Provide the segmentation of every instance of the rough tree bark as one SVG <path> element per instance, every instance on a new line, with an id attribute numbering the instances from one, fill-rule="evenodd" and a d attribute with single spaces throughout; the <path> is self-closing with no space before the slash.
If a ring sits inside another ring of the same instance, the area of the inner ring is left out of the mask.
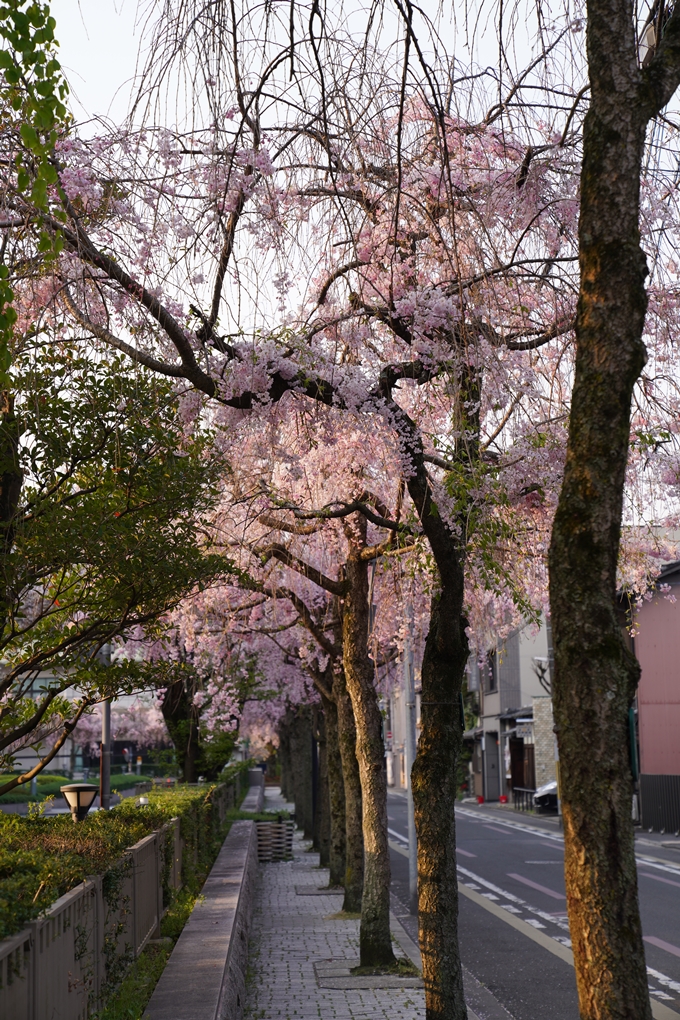
<path id="1" fill-rule="evenodd" d="M 299 598 L 287 589 L 276 589 L 292 600 L 300 614 L 300 622 L 314 634 L 321 645 L 334 659 L 332 695 L 337 706 L 340 751 L 345 789 L 346 846 L 345 911 L 362 911 L 360 942 L 361 965 L 370 966 L 394 962 L 389 925 L 389 862 L 387 836 L 386 783 L 380 713 L 373 679 L 374 667 L 368 653 L 368 563 L 381 554 L 381 547 L 367 547 L 365 517 L 354 513 L 354 522 L 344 524 L 351 549 L 340 580 L 330 578 L 292 554 L 284 546 L 274 543 L 258 551 L 264 562 L 274 557 L 308 578 L 335 597 L 332 628 L 335 641 L 330 641 Z M 371 890 L 366 892 L 368 868 L 367 833 L 371 834 Z M 276 522 L 281 530 L 294 532 L 294 526 Z M 368 798 L 378 798 L 375 804 L 367 805 Z M 320 677 L 316 677 L 317 689 L 321 690 Z M 381 824 L 384 830 L 382 838 L 377 830 Z M 375 769 L 379 760 L 380 774 Z"/>
<path id="2" fill-rule="evenodd" d="M 292 780 L 290 754 L 290 730 L 292 719 L 292 714 L 288 708 L 279 721 L 278 731 L 279 739 L 279 754 L 281 777 L 281 793 L 283 798 L 288 802 L 292 802 L 293 798 L 292 793 Z"/>
<path id="3" fill-rule="evenodd" d="M 334 673 L 333 690 L 338 718 L 338 740 L 342 769 L 345 809 L 345 863 L 343 912 L 356 913 L 361 912 L 364 880 L 364 856 L 362 790 L 356 750 L 356 728 L 354 714 L 348 691 L 342 663 L 337 663 Z"/>
<path id="4" fill-rule="evenodd" d="M 426 993 L 426 1020 L 467 1020 L 458 939 L 458 893 L 456 863 L 455 813 L 457 764 L 462 744 L 462 727 L 459 707 L 464 673 L 469 654 L 464 611 L 464 549 L 436 512 L 422 457 L 422 450 L 412 431 L 415 471 L 407 483 L 414 504 L 421 509 L 421 521 L 432 550 L 439 576 L 439 589 L 432 598 L 430 624 L 425 646 L 421 674 L 421 730 L 411 778 L 418 843 L 418 894 L 419 936 Z"/>
<path id="5" fill-rule="evenodd" d="M 325 720 L 327 769 L 329 800 L 329 847 L 328 864 L 330 872 L 329 877 L 329 888 L 343 886 L 345 878 L 345 849 L 346 845 L 345 830 L 345 795 L 338 732 L 338 713 L 335 701 L 322 695 L 322 701 Z"/>
<path id="6" fill-rule="evenodd" d="M 316 619 L 299 595 L 286 589 L 277 589 L 277 594 L 291 599 L 298 611 L 300 624 L 308 629 L 328 657 L 324 671 L 316 666 L 308 668 L 316 689 L 322 699 L 327 727 L 329 784 L 331 811 L 330 885 L 344 886 L 345 891 L 343 911 L 354 913 L 360 912 L 363 887 L 363 844 L 361 787 L 356 751 L 356 732 L 354 716 L 342 662 L 342 617 L 339 591 L 342 586 L 339 582 L 319 577 L 319 582 L 334 594 L 330 621 Z M 270 552 L 304 574 L 305 568 L 301 561 L 289 560 L 282 547 L 272 546 Z M 288 524 L 281 527 L 294 533 L 294 526 Z"/>
<path id="7" fill-rule="evenodd" d="M 669 100 L 680 80 L 680 9 L 676 6 L 656 55 L 645 70 L 639 69 L 633 5 L 627 0 L 588 0 L 587 48 L 592 101 L 584 125 L 579 235 L 580 287 L 576 327 L 576 361 L 566 465 L 550 548 L 550 593 L 555 662 L 553 690 L 564 821 L 567 901 L 582 1020 L 644 1020 L 651 1016 L 639 912 L 631 810 L 632 786 L 628 748 L 628 713 L 639 679 L 639 666 L 624 645 L 615 609 L 616 578 L 633 387 L 647 359 L 642 337 L 647 301 L 645 286 L 647 267 L 639 236 L 639 190 L 647 124 Z"/>
<path id="8" fill-rule="evenodd" d="M 319 851 L 321 867 L 328 867 L 330 856 L 330 832 L 331 828 L 327 740 L 325 716 L 321 705 L 315 705 L 312 710 L 312 719 L 313 735 L 318 747 L 318 781 L 314 820 L 314 842 Z"/>
<path id="9" fill-rule="evenodd" d="M 374 665 L 368 655 L 369 588 L 368 577 L 368 561 L 361 558 L 361 551 L 366 546 L 366 518 L 356 518 L 344 526 L 351 550 L 345 565 L 346 588 L 343 604 L 343 661 L 356 724 L 356 749 L 362 789 L 364 852 L 364 882 L 360 931 L 360 958 L 362 966 L 384 966 L 394 962 L 389 920 L 390 859 L 387 832 L 387 790 L 381 718 L 374 681 Z"/>
<path id="10" fill-rule="evenodd" d="M 313 839 L 312 767 L 312 732 L 309 706 L 296 707 L 293 713 L 294 718 L 290 733 L 291 766 L 296 823 L 303 833 L 305 839 Z"/>
<path id="11" fill-rule="evenodd" d="M 193 694 L 186 689 L 185 681 L 181 680 L 168 687 L 164 695 L 161 707 L 161 711 L 173 743 L 184 781 L 188 783 L 196 783 L 198 778 L 198 762 L 200 754 L 199 737 L 198 710 L 193 702 Z"/>

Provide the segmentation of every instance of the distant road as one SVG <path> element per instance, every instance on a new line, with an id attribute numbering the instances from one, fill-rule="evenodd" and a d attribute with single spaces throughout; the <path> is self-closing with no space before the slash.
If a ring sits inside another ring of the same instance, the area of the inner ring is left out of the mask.
<path id="1" fill-rule="evenodd" d="M 573 967 L 568 964 L 570 943 L 563 870 L 563 839 L 556 819 L 521 815 L 511 810 L 465 804 L 456 809 L 459 881 L 463 893 L 460 897 L 460 939 L 463 964 L 470 975 L 489 991 L 498 1005 L 492 1016 L 493 1002 L 487 1003 L 488 1020 L 537 1020 L 540 1016 L 554 1020 L 578 1020 L 578 1007 Z M 641 910 L 651 999 L 659 1004 L 655 1012 L 672 1020 L 671 1009 L 680 1018 L 680 852 L 660 846 L 668 838 L 639 833 L 636 839 Z M 414 939 L 417 933 L 416 920 L 407 913 L 408 883 L 406 798 L 401 794 L 388 794 L 388 823 L 390 830 L 393 889 L 398 916 Z M 480 1011 L 482 1006 L 470 992 L 470 1005 Z M 511 917 L 522 923 L 506 923 Z"/>

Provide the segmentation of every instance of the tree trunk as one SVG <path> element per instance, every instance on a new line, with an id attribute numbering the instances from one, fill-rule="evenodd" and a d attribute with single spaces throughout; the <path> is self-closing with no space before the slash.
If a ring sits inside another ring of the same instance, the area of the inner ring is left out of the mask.
<path id="1" fill-rule="evenodd" d="M 313 707 L 313 730 L 318 749 L 318 781 L 316 795 L 314 822 L 314 846 L 318 849 L 320 857 L 319 863 L 321 867 L 329 867 L 330 841 L 330 808 L 326 726 L 323 708 L 320 704 Z"/>
<path id="2" fill-rule="evenodd" d="M 194 784 L 198 779 L 197 766 L 200 752 L 199 741 L 198 711 L 194 705 L 191 693 L 187 691 L 184 681 L 178 681 L 166 689 L 161 708 L 164 719 L 175 748 L 178 762 L 185 782 Z"/>
<path id="3" fill-rule="evenodd" d="M 295 710 L 290 743 L 296 821 L 305 839 L 313 839 L 312 763 L 312 733 L 309 706 L 302 706 Z"/>
<path id="4" fill-rule="evenodd" d="M 329 880 L 329 887 L 343 886 L 345 877 L 345 797 L 338 731 L 338 711 L 335 702 L 328 698 L 322 697 L 325 717 L 327 770 L 329 797 L 329 858 L 328 862 L 330 871 Z"/>
<path id="5" fill-rule="evenodd" d="M 344 789 L 345 815 L 345 854 L 346 864 L 344 882 L 345 893 L 342 910 L 351 913 L 359 913 L 361 909 L 364 877 L 364 854 L 362 808 L 362 793 L 356 747 L 356 728 L 354 714 L 346 683 L 344 669 L 339 665 L 333 679 L 333 692 L 337 708 L 338 722 L 338 739 Z"/>
<path id="6" fill-rule="evenodd" d="M 0 391 L 0 555 L 2 555 L 2 570 L 0 576 L 0 633 L 4 632 L 9 615 L 9 606 L 7 596 L 7 586 L 10 582 L 10 572 L 7 568 L 7 559 L 14 543 L 16 523 L 16 513 L 23 483 L 23 474 L 20 468 L 18 452 L 20 425 L 14 411 L 14 403 L 12 395 L 7 391 Z"/>
<path id="7" fill-rule="evenodd" d="M 426 994 L 426 1020 L 462 1020 L 467 1017 L 458 947 L 458 897 L 456 863 L 455 808 L 457 789 L 457 768 L 463 733 L 460 716 L 460 694 L 468 653 L 466 621 L 462 615 L 463 579 L 460 569 L 432 600 L 429 632 L 426 641 L 422 667 L 421 712 L 421 731 L 411 777 L 418 842 L 418 879 L 419 937 Z"/>
<path id="8" fill-rule="evenodd" d="M 632 4 L 589 0 L 587 40 L 592 99 L 584 127 L 579 234 L 580 286 L 576 327 L 576 359 L 566 464 L 550 547 L 550 601 L 555 660 L 553 684 L 554 713 L 559 746 L 561 796 L 564 821 L 567 901 L 581 1016 L 585 1020 L 647 1020 L 651 1015 L 639 910 L 631 806 L 633 789 L 629 758 L 628 715 L 639 678 L 639 666 L 623 642 L 616 611 L 617 568 L 633 387 L 647 359 L 642 337 L 647 300 L 644 285 L 647 269 L 639 235 L 639 192 L 649 96 L 638 63 Z"/>
<path id="9" fill-rule="evenodd" d="M 288 802 L 293 802 L 292 781 L 292 767 L 290 755 L 290 733 L 293 717 L 290 709 L 287 709 L 279 722 L 278 730 L 279 740 L 279 756 L 281 780 L 281 794 L 284 800 Z"/>
<path id="10" fill-rule="evenodd" d="M 347 586 L 343 607 L 343 661 L 356 724 L 356 751 L 361 782 L 364 847 L 364 883 L 360 932 L 360 958 L 362 966 L 382 966 L 394 962 L 390 928 L 390 864 L 387 832 L 386 777 L 381 717 L 374 682 L 374 667 L 368 655 L 368 564 L 359 557 L 360 549 L 352 548 L 345 566 Z M 358 526 L 365 531 L 365 520 Z"/>
<path id="11" fill-rule="evenodd" d="M 464 609 L 465 527 L 458 536 L 436 511 L 436 505 L 425 467 L 421 437 L 413 421 L 396 404 L 392 405 L 414 467 L 407 481 L 410 496 L 418 512 L 438 570 L 440 586 L 432 600 L 430 622 L 422 666 L 421 709 L 421 731 L 411 776 L 418 843 L 418 880 L 419 936 L 422 958 L 427 1020 L 467 1020 L 458 937 L 458 895 L 456 865 L 455 810 L 457 791 L 457 767 L 462 741 L 460 695 L 468 654 Z M 478 405 L 479 380 L 475 371 L 465 362 L 458 388 L 461 434 L 466 438 L 456 456 L 465 468 L 477 454 Z M 467 404 L 472 404 L 472 421 L 466 412 Z"/>
<path id="12" fill-rule="evenodd" d="M 564 819 L 567 900 L 582 1020 L 647 1020 L 651 1016 L 639 912 L 631 808 L 632 781 L 628 750 L 628 715 L 639 677 L 639 667 L 622 640 L 615 606 L 616 578 L 633 387 L 646 361 L 642 337 L 647 300 L 644 284 L 647 268 L 639 237 L 639 187 L 647 124 L 670 99 L 680 80 L 680 15 L 677 5 L 666 27 L 657 53 L 644 71 L 639 69 L 632 3 L 589 0 L 586 36 L 592 101 L 584 125 L 579 233 L 580 287 L 576 327 L 576 360 L 566 464 L 550 549 L 550 598 L 555 659 L 554 710 L 560 754 L 561 795 Z"/>

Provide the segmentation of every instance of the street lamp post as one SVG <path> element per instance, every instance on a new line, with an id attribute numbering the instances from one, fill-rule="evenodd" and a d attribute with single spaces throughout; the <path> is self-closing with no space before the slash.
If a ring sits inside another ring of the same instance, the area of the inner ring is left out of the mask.
<path id="1" fill-rule="evenodd" d="M 76 822 L 83 821 L 87 814 L 97 794 L 97 787 L 93 785 L 75 783 L 77 784 L 70 784 L 60 787 L 60 791 L 64 797 L 70 809 L 73 821 Z"/>
<path id="2" fill-rule="evenodd" d="M 100 805 L 103 810 L 110 810 L 111 796 L 111 699 L 106 699 L 102 706 L 102 733 L 100 767 Z"/>
<path id="3" fill-rule="evenodd" d="M 111 795 L 111 698 L 103 700 L 102 709 L 102 733 L 100 759 L 100 805 L 101 809 L 108 811 L 110 807 Z M 109 666 L 111 661 L 111 644 L 104 644 L 98 654 L 100 662 L 104 665 Z"/>

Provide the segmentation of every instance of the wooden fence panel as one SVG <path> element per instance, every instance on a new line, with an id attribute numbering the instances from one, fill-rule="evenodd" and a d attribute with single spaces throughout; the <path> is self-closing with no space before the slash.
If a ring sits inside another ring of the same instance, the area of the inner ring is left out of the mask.
<path id="1" fill-rule="evenodd" d="M 94 882 L 86 881 L 56 901 L 43 917 L 30 923 L 33 934 L 33 1020 L 87 1020 L 90 997 L 95 994 L 98 986 L 97 921 L 97 889 Z"/>
<path id="2" fill-rule="evenodd" d="M 104 994 L 119 982 L 134 959 L 158 930 L 164 910 L 163 882 L 168 840 L 172 858 L 167 883 L 174 892 L 181 888 L 183 844 L 179 818 L 173 818 L 161 829 L 135 844 L 104 876 L 88 879 L 55 902 L 42 917 L 30 923 L 25 930 L 0 942 L 0 1020 L 87 1020 L 89 1010 L 95 1008 Z M 223 822 L 233 791 L 224 786 L 216 791 L 217 816 Z M 195 840 L 191 851 L 195 865 L 199 856 Z"/>
<path id="3" fill-rule="evenodd" d="M 32 1009 L 32 944 L 33 934 L 29 928 L 7 939 L 0 941 L 0 1017 L 21 1020 L 31 1017 Z"/>
<path id="4" fill-rule="evenodd" d="M 162 909 L 162 888 L 161 884 L 162 866 L 160 859 L 160 841 L 158 833 L 152 833 L 129 849 L 132 855 L 134 891 L 133 901 L 134 907 L 134 956 L 138 956 L 159 926 Z"/>

